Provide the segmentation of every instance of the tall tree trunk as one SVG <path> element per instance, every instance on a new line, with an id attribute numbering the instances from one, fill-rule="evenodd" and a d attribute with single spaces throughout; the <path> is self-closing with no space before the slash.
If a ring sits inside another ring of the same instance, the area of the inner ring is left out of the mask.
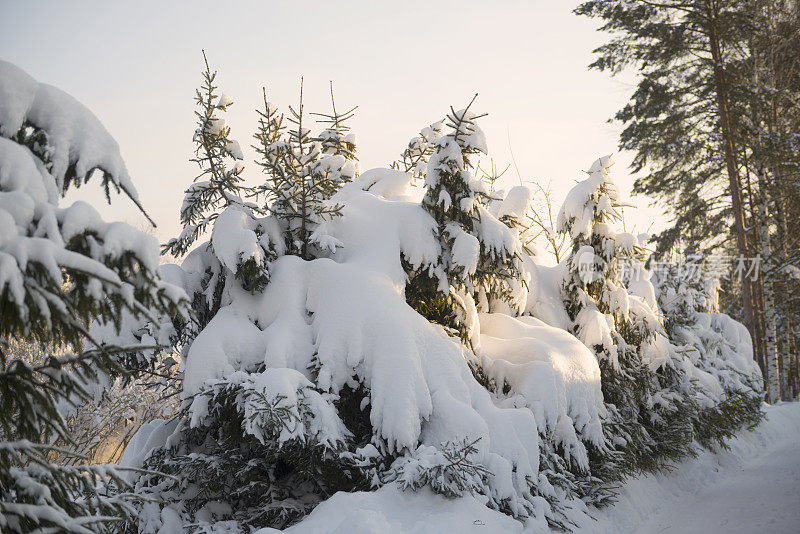
<path id="1" fill-rule="evenodd" d="M 715 0 L 706 0 L 705 4 L 707 31 L 712 59 L 714 63 L 714 87 L 721 130 L 726 167 L 729 180 L 729 192 L 731 199 L 737 243 L 737 249 L 740 256 L 747 258 L 749 254 L 748 240 L 745 227 L 740 180 L 730 118 L 727 85 L 722 67 L 723 63 L 717 23 L 718 19 L 718 12 Z M 748 280 L 743 280 L 743 309 L 745 324 L 751 334 L 755 357 L 758 347 L 753 312 L 752 288 Z"/>
<path id="2" fill-rule="evenodd" d="M 781 368 L 776 343 L 777 315 L 775 307 L 773 280 L 774 273 L 767 271 L 772 264 L 772 257 L 770 243 L 768 214 L 765 198 L 759 204 L 760 254 L 761 259 L 767 263 L 761 266 L 759 275 L 763 291 L 764 335 L 763 349 L 768 378 L 768 391 L 770 402 L 774 402 L 781 399 Z M 766 197 L 766 184 L 762 184 L 762 197 Z M 759 182 L 763 182 L 763 172 L 759 177 Z"/>
<path id="3" fill-rule="evenodd" d="M 752 291 L 753 315 L 754 324 L 752 329 L 754 357 L 762 371 L 765 389 L 768 389 L 770 372 L 768 360 L 766 357 L 764 343 L 766 327 L 765 314 L 765 306 L 763 280 L 760 272 L 754 279 L 748 269 L 754 267 L 743 257 L 739 267 L 743 269 L 740 273 L 742 285 L 749 283 Z M 759 212 L 756 205 L 756 197 L 751 178 L 751 158 L 747 157 L 746 147 L 742 154 L 746 179 L 746 187 L 742 191 L 746 196 L 746 206 L 749 210 L 750 225 L 753 231 L 753 235 L 748 237 L 748 242 L 754 251 L 760 250 L 760 239 Z M 754 157 L 757 151 L 753 151 Z"/>
<path id="4" fill-rule="evenodd" d="M 782 389 L 784 393 L 784 400 L 792 400 L 798 393 L 797 384 L 799 376 L 797 366 L 793 365 L 797 358 L 794 327 L 791 315 L 792 310 L 784 304 L 781 308 L 783 311 L 781 325 L 781 354 L 782 358 L 781 375 L 783 380 Z M 777 245 L 779 249 L 779 255 L 778 260 L 781 265 L 788 265 L 788 252 L 789 234 L 786 210 L 786 202 L 781 189 L 776 193 L 775 207 L 778 228 L 777 237 Z M 784 280 L 780 285 L 786 285 Z"/>

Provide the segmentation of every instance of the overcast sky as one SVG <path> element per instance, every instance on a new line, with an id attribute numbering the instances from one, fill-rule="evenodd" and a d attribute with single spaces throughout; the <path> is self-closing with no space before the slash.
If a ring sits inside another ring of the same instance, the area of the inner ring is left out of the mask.
<path id="1" fill-rule="evenodd" d="M 55 2 L 0 0 L 0 58 L 15 63 L 40 81 L 61 87 L 90 108 L 117 140 L 146 209 L 159 225 L 156 235 L 163 241 L 178 232 L 178 213 L 184 190 L 197 173 L 190 162 L 194 124 L 194 88 L 200 84 L 204 48 L 222 89 L 236 101 L 227 116 L 233 137 L 249 147 L 262 86 L 266 86 L 272 102 L 283 107 L 297 102 L 300 76 L 305 76 L 306 109 L 327 112 L 329 80 L 333 80 L 338 106 L 360 106 L 352 123 L 363 170 L 388 165 L 422 127 L 442 117 L 451 105 L 462 108 L 476 92 L 480 94 L 473 109 L 490 113 L 482 122 L 493 158 L 500 169 L 512 162 L 511 147 L 522 179 L 550 183 L 558 203 L 595 157 L 615 152 L 620 125 L 606 122 L 628 99 L 633 86 L 586 67 L 592 60 L 591 50 L 604 41 L 596 22 L 572 15 L 575 2 L 560 0 L 494 1 L 305 2 Z M 627 226 L 641 232 L 663 217 L 659 208 L 647 208 L 648 198 L 635 198 L 640 210 L 625 209 Z M 121 198 L 102 213 L 140 226 L 144 222 L 127 199 Z M 617 154 L 616 179 L 626 197 L 633 182 L 626 168 L 631 156 Z M 253 151 L 246 152 L 246 175 L 252 184 L 260 178 Z M 517 172 L 512 166 L 503 179 L 505 186 L 517 183 Z M 90 195 L 97 205 L 103 196 Z"/>

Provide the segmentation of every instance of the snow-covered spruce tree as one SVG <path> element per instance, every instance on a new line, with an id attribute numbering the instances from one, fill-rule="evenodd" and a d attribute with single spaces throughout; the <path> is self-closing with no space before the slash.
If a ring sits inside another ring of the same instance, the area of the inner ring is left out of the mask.
<path id="1" fill-rule="evenodd" d="M 331 113 L 311 113 L 318 117 L 317 122 L 328 126 L 318 134 L 316 139 L 321 145 L 322 158 L 329 156 L 341 156 L 346 160 L 338 169 L 330 164 L 339 162 L 339 158 L 333 158 L 326 163 L 327 171 L 338 173 L 323 178 L 347 183 L 358 177 L 360 169 L 356 152 L 356 139 L 355 134 L 351 133 L 347 121 L 353 117 L 358 105 L 342 113 L 338 113 L 336 109 L 332 80 L 330 84 L 331 106 Z"/>
<path id="2" fill-rule="evenodd" d="M 142 347 L 101 346 L 88 331 L 90 322 L 99 318 L 119 328 L 119 316 L 124 312 L 136 317 L 151 317 L 159 313 L 177 314 L 185 299 L 181 291 L 160 281 L 155 272 L 158 261 L 156 240 L 123 223 L 106 223 L 91 206 L 81 201 L 59 208 L 59 198 L 72 186 L 77 186 L 99 173 L 107 196 L 112 188 L 127 194 L 136 204 L 140 205 L 115 141 L 91 112 L 60 89 L 39 83 L 15 66 L 0 60 L 0 306 L 0 400 L 3 416 L 0 420 L 0 529 L 4 532 L 107 532 L 133 515 L 134 496 L 127 493 L 127 485 L 112 467 L 101 465 L 54 465 L 51 458 L 75 455 L 64 412 L 89 399 L 96 385 L 112 376 L 127 376 L 127 356 Z M 33 362 L 13 350 L 23 340 L 52 352 Z"/>
<path id="3" fill-rule="evenodd" d="M 207 324 L 222 304 L 224 288 L 234 277 L 245 290 L 254 292 L 264 288 L 269 279 L 269 262 L 282 252 L 282 245 L 274 219 L 267 217 L 257 205 L 243 200 L 243 196 L 252 192 L 243 184 L 244 156 L 238 141 L 232 138 L 224 114 L 234 102 L 227 94 L 219 92 L 216 83 L 217 71 L 212 72 L 204 54 L 203 85 L 195 92 L 197 127 L 193 136 L 195 155 L 192 161 L 198 165 L 201 171 L 187 191 L 180 210 L 180 218 L 183 228 L 179 237 L 170 240 L 163 248 L 164 252 L 179 258 L 189 252 L 203 234 L 212 229 L 209 241 L 197 247 L 186 261 L 191 262 L 201 278 L 191 294 L 194 321 L 188 326 L 192 333 L 183 334 L 187 341 Z M 182 325 L 177 325 L 182 333 Z"/>
<path id="4" fill-rule="evenodd" d="M 567 274 L 562 287 L 566 310 L 573 323 L 574 334 L 588 347 L 595 351 L 602 374 L 602 390 L 609 414 L 604 426 L 612 450 L 595 458 L 593 471 L 602 478 L 619 478 L 637 471 L 660 469 L 670 460 L 689 454 L 691 406 L 680 393 L 687 384 L 671 359 L 667 340 L 663 335 L 655 298 L 646 301 L 647 291 L 629 292 L 623 279 L 623 264 L 630 261 L 634 267 L 641 267 L 636 260 L 638 244 L 634 235 L 615 232 L 612 225 L 620 220 L 618 192 L 610 176 L 611 158 L 605 157 L 594 162 L 589 171 L 589 177 L 575 186 L 568 194 L 558 218 L 559 231 L 567 233 L 572 240 L 572 250 L 567 259 Z M 642 284 L 641 273 L 635 281 Z"/>
<path id="5" fill-rule="evenodd" d="M 402 153 L 400 159 L 392 163 L 391 167 L 397 170 L 401 169 L 415 178 L 425 177 L 427 173 L 427 167 L 429 160 L 435 149 L 435 143 L 444 133 L 444 121 L 438 121 L 422 129 L 419 134 L 410 140 L 407 147 Z"/>
<path id="6" fill-rule="evenodd" d="M 191 161 L 197 164 L 201 171 L 187 191 L 179 213 L 183 230 L 178 238 L 171 239 L 165 246 L 165 251 L 177 257 L 185 255 L 197 240 L 217 218 L 220 210 L 232 204 L 242 204 L 241 193 L 247 192 L 242 183 L 241 171 L 245 168 L 241 162 L 244 158 L 239 142 L 230 137 L 230 129 L 223 115 L 234 102 L 226 93 L 218 94 L 216 85 L 217 71 L 212 72 L 203 51 L 205 67 L 203 74 L 203 85 L 196 90 L 195 100 L 199 109 L 195 111 L 197 126 L 193 136 L 195 147 L 195 156 Z"/>
<path id="7" fill-rule="evenodd" d="M 662 262 L 654 272 L 657 299 L 665 317 L 665 330 L 673 346 L 691 362 L 693 389 L 697 409 L 692 420 L 695 439 L 704 447 L 724 446 L 724 440 L 732 437 L 737 430 L 757 424 L 763 416 L 761 405 L 764 395 L 761 374 L 757 364 L 748 357 L 752 354 L 749 340 L 742 326 L 726 315 L 718 312 L 717 280 L 701 275 L 701 263 L 692 261 L 684 265 Z"/>
<path id="8" fill-rule="evenodd" d="M 213 295 L 215 306 L 202 307 L 206 320 L 186 331 L 180 342 L 187 369 L 183 382 L 182 409 L 169 426 L 172 437 L 154 450 L 143 465 L 169 477 L 154 474 L 137 478 L 137 490 L 168 506 L 149 503 L 141 508 L 139 529 L 146 530 L 175 521 L 190 529 L 201 530 L 216 522 L 243 529 L 265 526 L 283 527 L 294 522 L 335 491 L 368 488 L 370 479 L 353 454 L 356 447 L 368 444 L 372 430 L 362 408 L 363 392 L 358 396 L 356 389 L 334 395 L 321 391 L 310 379 L 313 362 L 310 357 L 296 369 L 266 365 L 264 351 L 256 361 L 242 363 L 241 370 L 213 380 L 197 381 L 195 368 L 204 373 L 215 368 L 206 360 L 216 347 L 236 347 L 247 353 L 253 346 L 245 341 L 250 330 L 259 331 L 256 315 L 232 313 L 237 305 L 286 288 L 254 283 L 250 270 L 235 278 L 232 259 L 258 255 L 257 244 L 268 253 L 264 272 L 270 274 L 275 258 L 290 256 L 308 258 L 336 249 L 336 242 L 325 233 L 325 221 L 338 216 L 341 208 L 329 201 L 340 186 L 358 176 L 355 141 L 346 124 L 355 108 L 341 115 L 334 106 L 331 114 L 319 114 L 325 129 L 315 138 L 305 126 L 301 87 L 301 103 L 297 112 L 290 108 L 295 128 L 287 132 L 275 107 L 266 101 L 256 137 L 266 182 L 245 192 L 254 200 L 246 205 L 226 191 L 221 194 L 229 205 L 218 217 L 207 216 L 211 237 L 209 244 L 198 244 L 175 273 L 195 300 Z M 213 293 L 207 292 L 217 272 L 221 274 Z M 205 111 L 213 97 L 200 101 Z M 221 338 L 232 334 L 232 345 Z M 238 214 L 236 220 L 227 216 L 234 210 Z M 214 76 L 206 72 L 207 85 Z"/>
<path id="9" fill-rule="evenodd" d="M 301 79 L 300 103 L 297 110 L 289 107 L 290 115 L 288 119 L 268 100 L 264 90 L 264 111 L 258 111 L 260 117 L 255 149 L 261 157 L 259 164 L 266 175 L 264 184 L 255 188 L 256 194 L 266 196 L 270 212 L 280 221 L 285 240 L 286 253 L 300 256 L 304 259 L 310 259 L 325 251 L 334 252 L 338 243 L 328 235 L 326 222 L 340 214 L 341 207 L 329 200 L 343 184 L 352 180 L 358 175 L 358 163 L 356 158 L 355 135 L 347 133 L 346 121 L 351 118 L 356 107 L 342 114 L 337 114 L 331 89 L 332 114 L 321 114 L 322 122 L 329 126 L 316 137 L 312 137 L 311 131 L 304 122 L 303 87 Z"/>
<path id="10" fill-rule="evenodd" d="M 487 311 L 501 303 L 514 310 L 520 309 L 520 296 L 524 294 L 521 272 L 521 247 L 516 230 L 498 220 L 486 209 L 491 197 L 483 182 L 473 174 L 478 154 L 487 152 L 485 136 L 476 121 L 482 116 L 469 111 L 474 98 L 466 108 L 459 111 L 452 110 L 447 116 L 447 127 L 450 131 L 432 142 L 434 149 L 426 168 L 426 192 L 421 205 L 436 221 L 441 254 L 436 262 L 414 269 L 408 266 L 409 282 L 406 287 L 406 297 L 409 304 L 426 318 L 445 327 L 468 344 L 477 332 L 477 310 Z"/>

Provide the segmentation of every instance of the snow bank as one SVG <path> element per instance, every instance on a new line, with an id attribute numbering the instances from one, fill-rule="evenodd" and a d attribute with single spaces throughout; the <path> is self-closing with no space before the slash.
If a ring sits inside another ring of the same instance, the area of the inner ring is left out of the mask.
<path id="1" fill-rule="evenodd" d="M 600 447 L 603 442 L 601 421 L 605 414 L 600 383 L 600 370 L 595 356 L 587 347 L 566 331 L 551 327 L 534 317 L 524 316 L 517 318 L 495 313 L 480 314 L 481 332 L 478 354 L 484 357 L 484 368 L 488 376 L 500 386 L 507 383 L 511 392 L 520 396 L 524 405 L 534 413 L 540 433 L 553 436 L 557 445 L 563 445 L 568 459 L 573 458 L 582 469 L 588 469 L 588 456 L 582 440 Z"/>

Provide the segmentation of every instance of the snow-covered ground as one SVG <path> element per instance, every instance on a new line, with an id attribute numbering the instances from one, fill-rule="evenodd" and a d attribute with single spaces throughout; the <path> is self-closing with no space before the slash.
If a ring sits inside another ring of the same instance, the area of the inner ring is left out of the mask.
<path id="1" fill-rule="evenodd" d="M 800 532 L 800 403 L 789 403 L 766 407 L 767 419 L 753 431 L 747 431 L 728 443 L 730 449 L 716 452 L 701 451 L 697 457 L 681 464 L 668 474 L 647 476 L 627 482 L 622 489 L 616 505 L 594 513 L 596 520 L 580 524 L 576 532 L 596 534 L 628 533 L 649 534 L 693 533 L 712 534 L 762 533 L 793 534 Z M 362 534 L 479 533 L 501 532 L 534 533 L 540 530 L 528 528 L 502 514 L 489 510 L 474 498 L 446 499 L 427 490 L 405 494 L 391 485 L 375 492 L 339 493 L 318 507 L 308 518 L 286 531 L 291 534 L 354 533 Z M 265 528 L 260 534 L 279 532 Z"/>
<path id="2" fill-rule="evenodd" d="M 586 527 L 585 531 L 594 533 L 681 534 L 752 534 L 756 533 L 793 534 L 800 532 L 800 403 L 788 403 L 766 407 L 767 419 L 753 431 L 745 432 L 729 443 L 729 449 L 715 454 L 704 450 L 697 458 L 683 463 L 667 475 L 649 476 L 627 482 L 616 506 L 600 512 L 597 524 Z"/>

